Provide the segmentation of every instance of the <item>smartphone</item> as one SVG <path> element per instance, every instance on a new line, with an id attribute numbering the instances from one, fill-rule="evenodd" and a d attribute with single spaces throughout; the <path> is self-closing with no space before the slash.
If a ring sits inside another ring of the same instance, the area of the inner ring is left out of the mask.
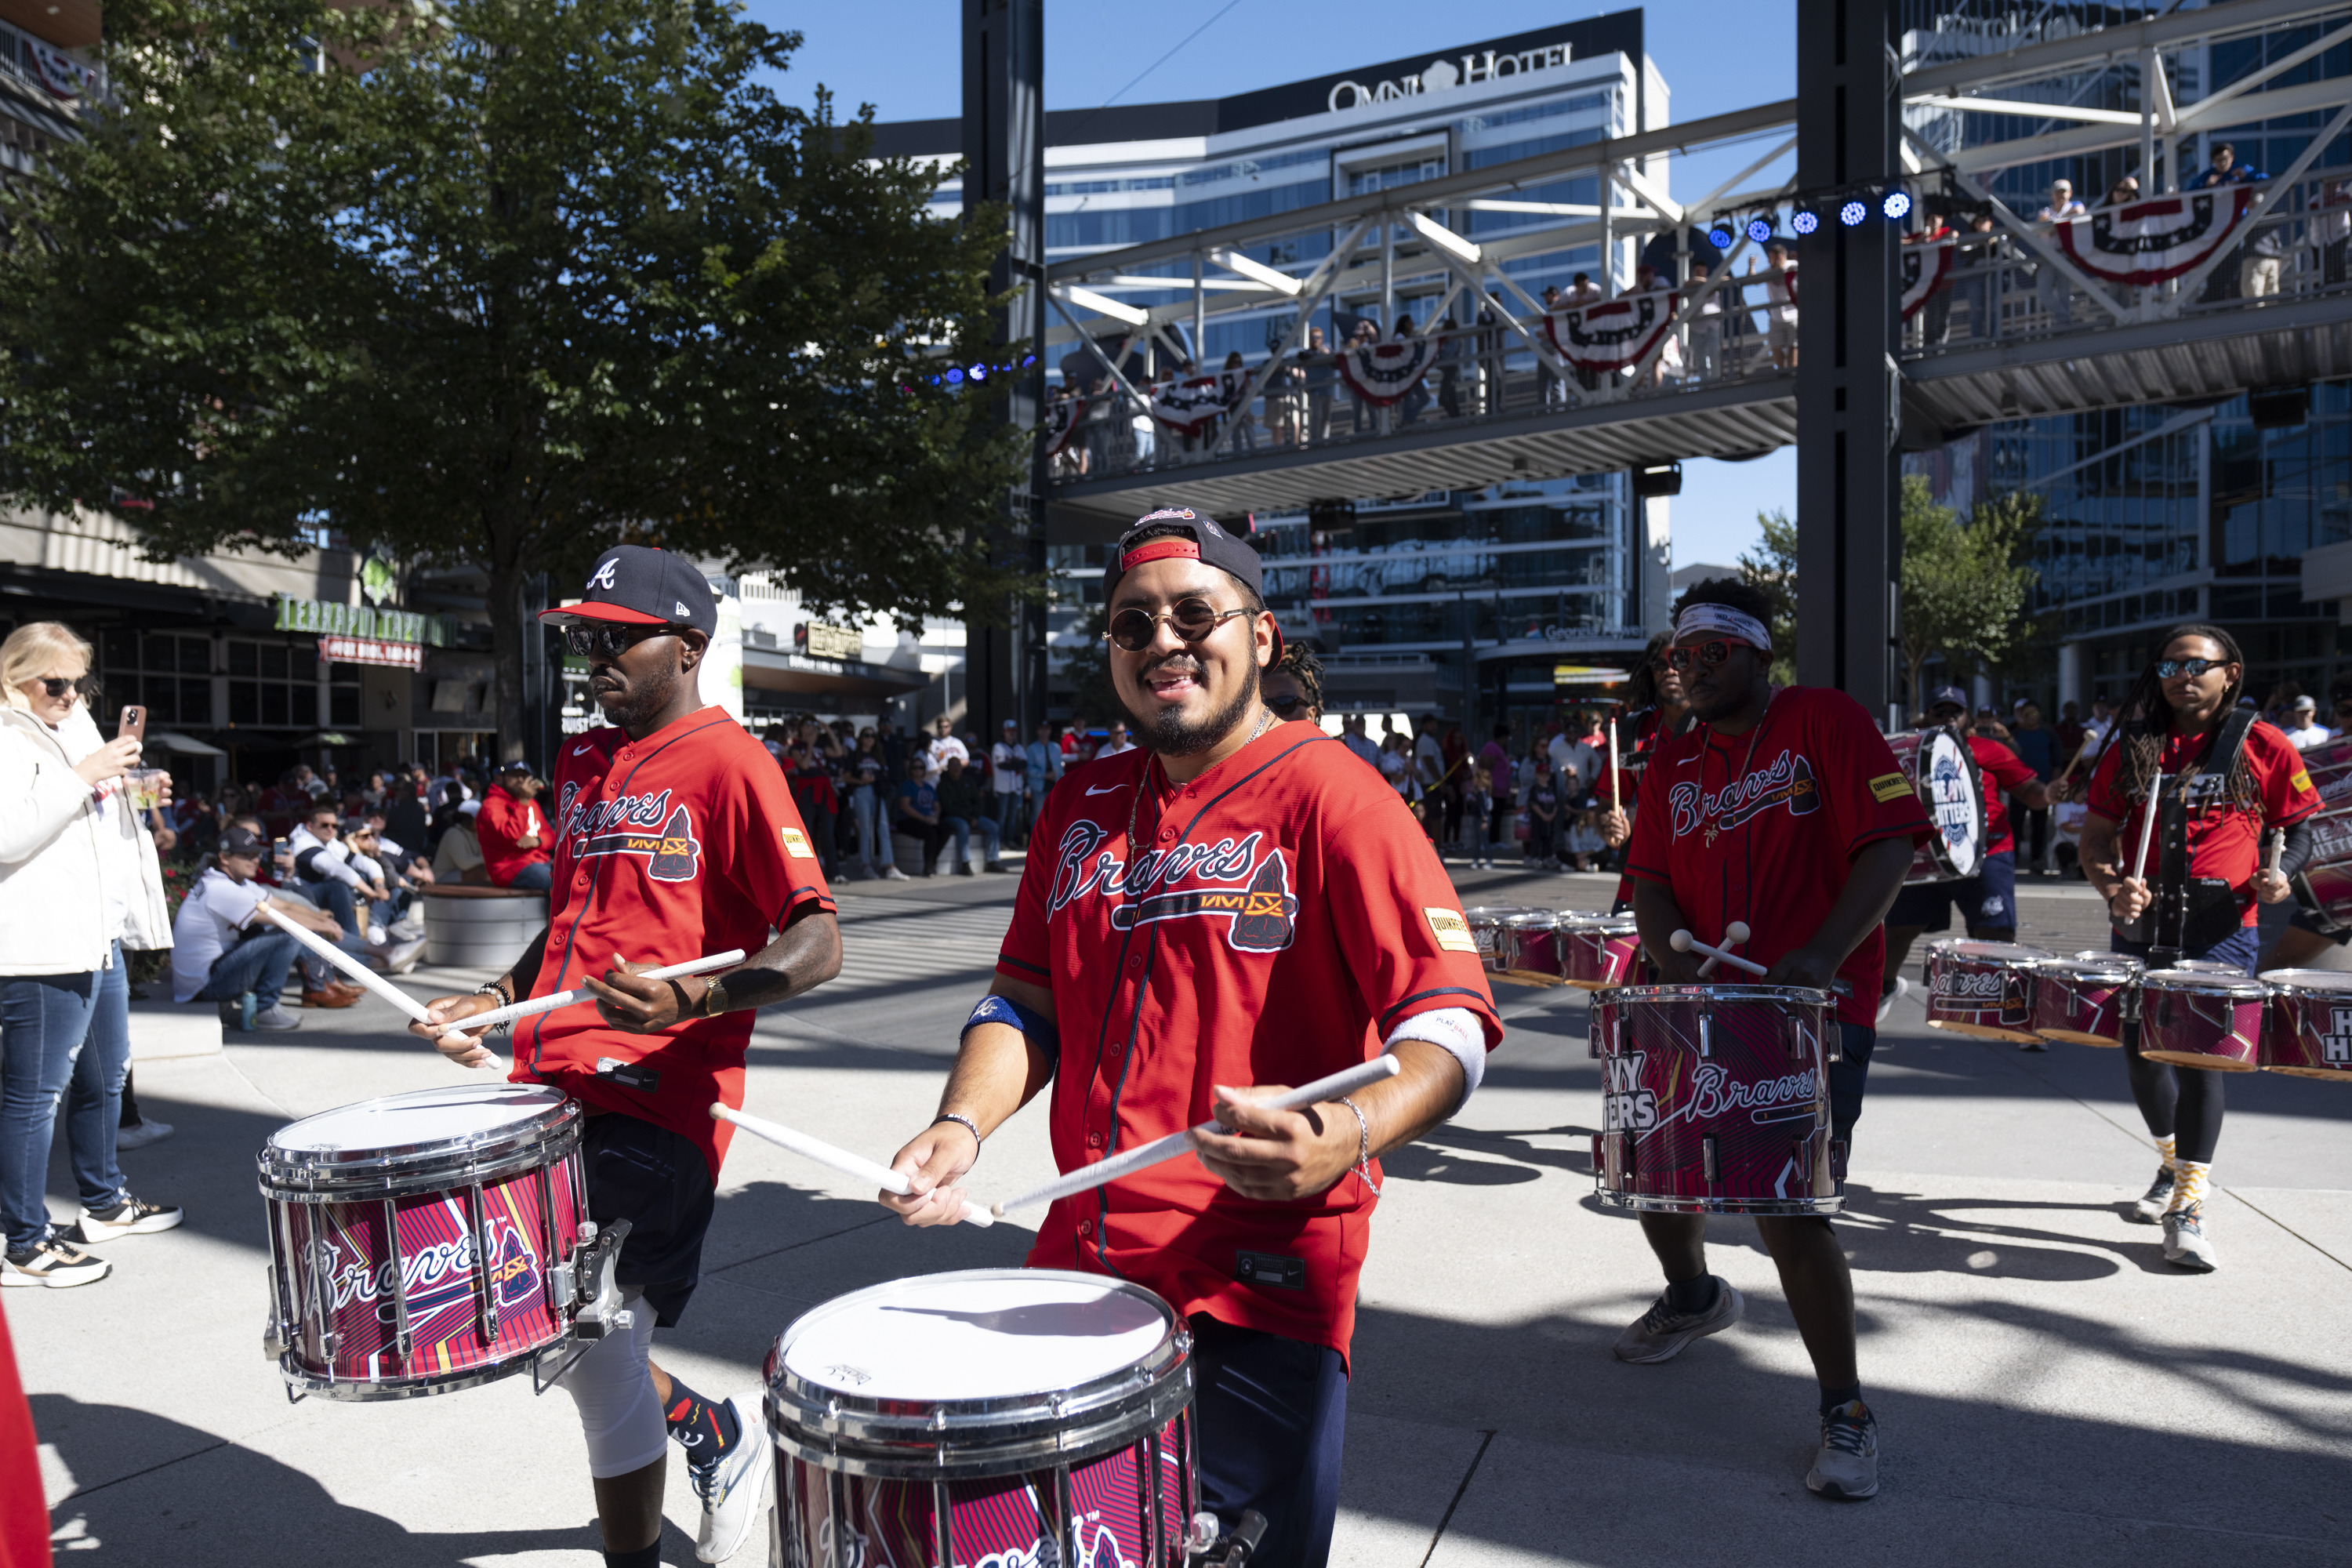
<path id="1" fill-rule="evenodd" d="M 140 704 L 126 704 L 121 710 L 118 738 L 127 738 L 143 741 L 148 710 Z"/>

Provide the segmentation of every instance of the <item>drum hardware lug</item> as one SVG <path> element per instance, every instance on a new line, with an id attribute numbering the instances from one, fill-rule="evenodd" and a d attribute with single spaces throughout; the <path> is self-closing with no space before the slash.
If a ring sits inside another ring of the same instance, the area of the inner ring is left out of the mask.
<path id="1" fill-rule="evenodd" d="M 1713 1134 L 1706 1134 L 1702 1137 L 1702 1156 L 1704 1179 L 1712 1186 L 1720 1184 L 1717 1138 Z"/>
<path id="2" fill-rule="evenodd" d="M 573 1271 L 577 1294 L 572 1299 L 575 1308 L 571 1326 L 576 1338 L 593 1342 L 633 1324 L 634 1311 L 625 1306 L 614 1276 L 621 1250 L 633 1223 L 624 1219 L 601 1231 L 564 1266 Z"/>
<path id="3" fill-rule="evenodd" d="M 1261 1542 L 1269 1521 L 1256 1510 L 1244 1510 L 1231 1535 L 1217 1537 L 1215 1515 L 1204 1512 L 1194 1516 L 1187 1543 L 1187 1562 L 1191 1568 L 1244 1568 Z M 1200 1544 L 1205 1520 L 1209 1539 L 1206 1545 Z"/>
<path id="4" fill-rule="evenodd" d="M 393 1198 L 383 1199 L 385 1245 L 388 1260 L 385 1266 L 391 1271 L 394 1312 L 395 1342 L 398 1358 L 404 1363 L 412 1352 L 413 1339 L 409 1305 L 406 1300 L 404 1258 L 398 1240 L 396 1202 Z"/>
<path id="5" fill-rule="evenodd" d="M 533 1393 L 537 1397 L 555 1385 L 575 1363 L 588 1352 L 591 1345 L 575 1339 L 541 1351 L 532 1361 Z M 560 1358 L 552 1373 L 546 1370 L 550 1358 Z"/>
<path id="6" fill-rule="evenodd" d="M 1703 1010 L 1697 1019 L 1697 1054 L 1703 1059 L 1711 1059 L 1711 1014 Z"/>

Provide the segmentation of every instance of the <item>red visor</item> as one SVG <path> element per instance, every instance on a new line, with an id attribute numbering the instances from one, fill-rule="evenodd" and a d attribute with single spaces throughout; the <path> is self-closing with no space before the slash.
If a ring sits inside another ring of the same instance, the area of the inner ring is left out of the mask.
<path id="1" fill-rule="evenodd" d="M 593 621 L 641 626 L 651 626 L 671 624 L 663 617 L 612 603 L 588 601 L 540 612 L 536 619 L 562 626 L 576 621 Z"/>
<path id="2" fill-rule="evenodd" d="M 1119 570 L 1123 573 L 1142 563 L 1160 559 L 1171 558 L 1201 559 L 1201 550 L 1196 541 L 1170 536 L 1152 540 L 1121 555 Z"/>

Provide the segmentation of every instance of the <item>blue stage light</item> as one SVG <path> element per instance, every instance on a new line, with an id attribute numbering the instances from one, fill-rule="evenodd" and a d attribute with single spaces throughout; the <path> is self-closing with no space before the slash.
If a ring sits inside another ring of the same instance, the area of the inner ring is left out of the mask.
<path id="1" fill-rule="evenodd" d="M 945 373 L 945 379 L 949 385 L 960 384 L 964 378 L 964 373 L 960 368 L 951 368 Z"/>
<path id="2" fill-rule="evenodd" d="M 1773 237 L 1774 229 L 1771 222 L 1768 217 L 1759 216 L 1751 220 L 1747 226 L 1746 232 L 1750 239 L 1759 244 L 1766 243 Z"/>
<path id="3" fill-rule="evenodd" d="M 1841 224 L 1847 227 L 1856 226 L 1862 224 L 1868 215 L 1868 208 L 1860 200 L 1849 200 L 1840 207 L 1838 215 Z"/>
<path id="4" fill-rule="evenodd" d="M 983 382 L 987 379 L 988 371 L 987 366 L 981 364 L 975 364 L 969 369 L 970 378 L 976 382 Z"/>
<path id="5" fill-rule="evenodd" d="M 1883 200 L 1882 210 L 1885 218 L 1891 221 L 1899 221 L 1912 210 L 1913 202 L 1908 193 L 1898 188 L 1888 192 Z"/>
<path id="6" fill-rule="evenodd" d="M 1710 244 L 1719 250 L 1728 250 L 1735 242 L 1735 236 L 1728 228 L 1719 226 L 1711 228 L 1706 237 Z"/>
<path id="7" fill-rule="evenodd" d="M 1790 226 L 1792 229 L 1799 237 L 1809 236 L 1819 227 L 1819 217 L 1813 211 L 1800 209 L 1791 216 Z"/>

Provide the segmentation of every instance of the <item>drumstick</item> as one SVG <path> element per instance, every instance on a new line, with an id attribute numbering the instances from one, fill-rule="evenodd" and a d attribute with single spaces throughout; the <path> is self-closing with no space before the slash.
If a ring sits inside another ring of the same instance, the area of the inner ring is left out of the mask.
<path id="1" fill-rule="evenodd" d="M 1619 760 L 1617 722 L 1613 715 L 1609 722 L 1610 771 L 1613 810 L 1622 816 L 1622 807 Z"/>
<path id="2" fill-rule="evenodd" d="M 907 1175 L 772 1121 L 737 1111 L 717 1101 L 709 1108 L 712 1119 L 727 1121 L 806 1159 L 901 1196 L 908 1194 L 912 1186 Z M 994 1215 L 967 1200 L 962 1206 L 961 1222 L 987 1227 L 994 1223 Z"/>
<path id="3" fill-rule="evenodd" d="M 1727 946 L 1735 947 L 1744 943 L 1750 936 L 1750 930 L 1744 921 L 1734 921 L 1726 924 L 1725 942 Z M 1700 966 L 1699 974 L 1703 977 L 1709 976 L 1721 960 L 1716 957 L 1710 957 Z"/>
<path id="4" fill-rule="evenodd" d="M 415 1021 L 435 1028 L 443 1027 L 433 1020 L 425 1007 L 367 967 L 363 962 L 293 921 L 265 901 L 259 911 L 297 940 L 300 944 L 372 992 L 382 997 Z M 490 1059 L 480 1066 L 503 1072 L 504 1065 L 495 1053 L 489 1053 Z"/>
<path id="5" fill-rule="evenodd" d="M 2090 746 L 2097 732 L 2086 727 L 2082 740 L 2065 767 L 2053 783 L 2053 788 L 2063 784 Z"/>
<path id="6" fill-rule="evenodd" d="M 1192 1142 L 1195 1133 L 1230 1131 L 1213 1120 L 1082 1168 L 1019 1197 L 992 1205 L 992 1213 L 1000 1218 L 1012 1210 L 1055 1201 L 1097 1187 L 1144 1168 L 1178 1156 L 1196 1146 Z M 1372 1060 L 1251 1103 L 1258 1109 L 1292 1110 L 1339 1098 L 1396 1075 L 1402 1068 L 1394 1056 L 1383 1055 Z"/>
<path id="7" fill-rule="evenodd" d="M 2163 775 L 2159 773 L 2152 777 L 2135 860 L 2134 879 L 2144 880 L 2147 856 L 2160 795 Z"/>
<path id="8" fill-rule="evenodd" d="M 593 993 L 583 987 L 570 989 L 543 997 L 524 1000 L 451 1022 L 448 1027 L 453 1031 L 480 1029 L 555 1010 L 592 998 Z M 741 964 L 746 956 L 744 950 L 735 949 L 676 964 L 639 972 L 633 979 L 661 980 L 683 977 Z M 626 962 L 615 955 L 615 965 Z"/>
<path id="9" fill-rule="evenodd" d="M 1678 952 L 1698 952 L 1709 955 L 1710 963 L 1718 961 L 1758 976 L 1762 976 L 1769 973 L 1767 967 L 1717 947 L 1698 942 L 1688 930 L 1677 930 L 1670 936 L 1670 946 Z"/>

